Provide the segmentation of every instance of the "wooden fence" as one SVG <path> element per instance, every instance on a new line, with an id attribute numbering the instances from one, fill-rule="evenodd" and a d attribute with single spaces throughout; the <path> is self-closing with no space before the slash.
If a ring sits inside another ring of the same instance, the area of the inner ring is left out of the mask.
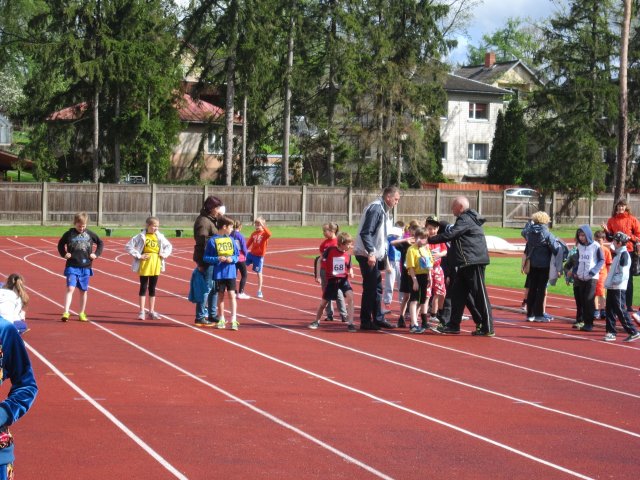
<path id="1" fill-rule="evenodd" d="M 0 183 L 0 222 L 4 224 L 65 225 L 71 223 L 73 214 L 79 211 L 89 212 L 91 223 L 101 226 L 140 226 L 149 215 L 157 215 L 165 226 L 191 226 L 207 195 L 216 195 L 224 201 L 229 216 L 244 223 L 250 223 L 258 215 L 263 216 L 268 223 L 283 225 L 318 225 L 328 221 L 334 221 L 340 224 L 357 224 L 365 206 L 379 195 L 380 191 L 337 187 L 292 187 L 270 186 L 238 187 L 206 186 L 102 184 L 34 183 Z M 395 218 L 406 222 L 434 214 L 443 220 L 454 221 L 450 209 L 451 200 L 459 195 L 466 195 L 470 200 L 471 206 L 482 214 L 490 225 L 520 227 L 538 208 L 538 204 L 524 199 L 506 196 L 503 192 L 483 191 L 415 189 L 402 191 L 401 201 L 396 209 Z M 614 196 L 605 194 L 593 199 L 570 199 L 567 195 L 555 194 L 545 202 L 545 209 L 551 216 L 554 224 L 578 225 L 583 224 L 598 225 L 610 218 Z M 632 211 L 640 211 L 640 195 L 629 195 L 627 199 Z"/>

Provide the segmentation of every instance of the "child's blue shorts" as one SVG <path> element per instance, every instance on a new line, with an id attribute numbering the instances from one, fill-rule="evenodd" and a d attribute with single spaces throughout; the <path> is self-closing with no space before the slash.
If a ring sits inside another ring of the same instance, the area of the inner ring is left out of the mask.
<path id="1" fill-rule="evenodd" d="M 68 287 L 74 287 L 78 288 L 82 291 L 87 291 L 89 286 L 89 279 L 93 274 L 92 268 L 88 267 L 65 267 L 64 274 L 66 277 Z"/>
<path id="2" fill-rule="evenodd" d="M 247 253 L 246 258 L 246 266 L 252 265 L 252 270 L 257 273 L 261 272 L 263 267 L 264 257 L 258 256 L 256 256 L 250 253 Z"/>

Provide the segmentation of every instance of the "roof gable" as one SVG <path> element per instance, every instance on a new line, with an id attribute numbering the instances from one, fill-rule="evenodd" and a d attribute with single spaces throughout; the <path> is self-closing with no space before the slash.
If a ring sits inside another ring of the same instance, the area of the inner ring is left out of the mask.
<path id="1" fill-rule="evenodd" d="M 445 83 L 445 90 L 449 93 L 455 92 L 462 93 L 470 93 L 492 95 L 501 97 L 510 94 L 511 91 L 474 80 L 466 78 L 453 74 L 448 74 Z"/>

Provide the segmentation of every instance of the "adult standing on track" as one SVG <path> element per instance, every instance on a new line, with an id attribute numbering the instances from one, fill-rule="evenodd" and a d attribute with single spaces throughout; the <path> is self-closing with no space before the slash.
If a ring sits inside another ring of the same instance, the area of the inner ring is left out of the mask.
<path id="1" fill-rule="evenodd" d="M 437 333 L 446 334 L 459 334 L 463 311 L 469 296 L 473 299 L 473 304 L 480 316 L 480 321 L 472 335 L 483 336 L 494 336 L 492 312 L 485 284 L 485 270 L 490 261 L 484 232 L 482 226 L 485 222 L 484 218 L 479 217 L 479 213 L 469 208 L 469 200 L 462 195 L 454 199 L 451 206 L 452 214 L 457 217 L 453 227 L 428 239 L 430 244 L 435 243 L 451 242 L 453 254 L 448 268 L 457 269 L 450 288 L 452 292 L 451 301 L 451 315 L 446 325 L 439 325 L 433 330 Z"/>
<path id="2" fill-rule="evenodd" d="M 529 261 L 530 267 L 528 275 L 527 313 L 527 321 L 546 322 L 550 321 L 544 315 L 544 302 L 546 294 L 547 284 L 549 280 L 551 258 L 557 251 L 555 238 L 549 231 L 547 226 L 550 221 L 549 215 L 543 211 L 538 211 L 532 215 L 531 219 L 525 226 L 521 232 L 522 237 L 526 240 L 525 252 Z"/>
<path id="3" fill-rule="evenodd" d="M 633 260 L 634 253 L 638 251 L 640 239 L 640 221 L 632 214 L 625 199 L 619 199 L 615 205 L 614 215 L 608 219 L 607 223 L 601 225 L 609 241 L 613 241 L 613 236 L 618 232 L 624 233 L 629 238 L 626 247 Z M 626 307 L 628 312 L 633 312 L 633 274 L 630 274 L 626 288 Z"/>
<path id="4" fill-rule="evenodd" d="M 381 328 L 395 328 L 392 324 L 385 320 L 381 307 L 382 295 L 382 279 L 381 270 L 385 269 L 387 249 L 387 238 L 390 222 L 390 211 L 399 203 L 400 195 L 399 187 L 391 186 L 384 189 L 382 196 L 365 207 L 360 222 L 355 242 L 354 254 L 360 267 L 363 285 L 363 292 L 361 301 L 360 320 L 360 330 L 377 330 Z"/>
<path id="5" fill-rule="evenodd" d="M 198 269 L 205 279 L 206 285 L 206 291 L 204 297 L 206 302 L 200 302 L 196 303 L 195 323 L 198 326 L 206 326 L 210 327 L 216 325 L 217 303 L 217 291 L 213 286 L 213 265 L 207 264 L 203 259 L 205 248 L 209 239 L 218 233 L 217 222 L 217 218 L 225 213 L 225 208 L 221 199 L 215 196 L 208 196 L 205 200 L 199 215 L 196 220 L 193 228 L 195 244 L 194 247 L 193 259 L 196 263 Z"/>

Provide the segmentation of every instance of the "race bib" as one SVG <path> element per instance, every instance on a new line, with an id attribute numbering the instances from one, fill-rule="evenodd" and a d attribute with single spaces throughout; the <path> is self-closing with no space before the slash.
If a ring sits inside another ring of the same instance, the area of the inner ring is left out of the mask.
<path id="1" fill-rule="evenodd" d="M 332 276 L 336 277 L 339 276 L 344 276 L 344 275 L 346 271 L 346 265 L 345 258 L 342 256 L 338 257 L 334 257 L 333 259 L 332 272 Z"/>
<path id="2" fill-rule="evenodd" d="M 232 239 L 229 237 L 219 237 L 215 239 L 215 243 L 218 256 L 233 256 L 234 252 L 234 247 Z"/>

